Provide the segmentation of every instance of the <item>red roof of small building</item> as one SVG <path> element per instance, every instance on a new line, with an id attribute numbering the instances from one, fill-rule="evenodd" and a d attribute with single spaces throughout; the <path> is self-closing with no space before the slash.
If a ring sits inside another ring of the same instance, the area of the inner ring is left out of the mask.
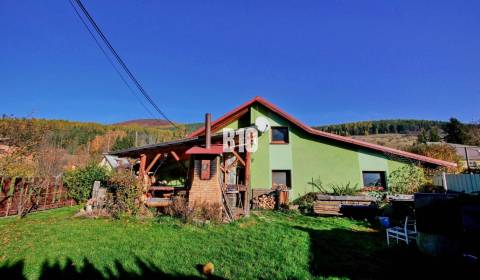
<path id="1" fill-rule="evenodd" d="M 241 117 L 244 113 L 248 112 L 248 108 L 255 103 L 259 103 L 283 118 L 289 121 L 309 134 L 349 144 L 356 146 L 399 156 L 423 162 L 446 167 L 456 167 L 457 165 L 451 162 L 440 160 L 424 156 L 387 147 L 358 140 L 314 129 L 298 120 L 268 101 L 258 96 L 229 112 L 212 123 L 212 131 L 216 131 L 231 122 Z M 204 128 L 202 127 L 191 133 L 188 137 L 192 137 L 199 136 L 204 134 Z"/>
<path id="2" fill-rule="evenodd" d="M 208 149 L 203 147 L 195 146 L 189 149 L 185 152 L 185 154 L 190 155 L 221 155 L 223 152 L 223 146 L 221 145 L 212 145 L 211 148 Z"/>

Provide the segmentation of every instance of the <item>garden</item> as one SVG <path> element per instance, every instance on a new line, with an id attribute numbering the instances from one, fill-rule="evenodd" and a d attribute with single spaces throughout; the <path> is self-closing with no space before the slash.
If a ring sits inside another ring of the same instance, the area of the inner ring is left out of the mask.
<path id="1" fill-rule="evenodd" d="M 142 185 L 128 172 L 109 172 L 93 165 L 67 172 L 63 179 L 68 186 L 68 195 L 76 201 L 78 205 L 45 211 L 33 212 L 21 216 L 0 218 L 0 277 L 7 279 L 237 279 L 331 279 L 431 277 L 455 277 L 460 271 L 478 273 L 478 268 L 456 259 L 433 258 L 420 253 L 415 246 L 386 246 L 384 230 L 375 219 L 354 219 L 350 217 L 320 217 L 312 215 L 313 205 L 318 196 L 358 196 L 358 188 L 349 184 L 343 185 L 324 186 L 320 181 L 316 181 L 318 192 L 308 194 L 294 202 L 299 204 L 299 211 L 283 207 L 273 211 L 261 210 L 252 211 L 251 215 L 229 223 L 223 223 L 217 217 L 222 214 L 214 207 L 200 206 L 191 210 L 179 199 L 162 214 L 142 206 Z M 419 169 L 412 166 L 400 171 L 391 178 L 391 194 L 374 187 L 364 189 L 360 196 L 374 197 L 383 212 L 388 212 L 387 196 L 410 192 L 424 186 L 424 178 Z M 100 207 L 97 195 L 91 195 L 93 181 L 101 181 L 106 187 L 105 196 Z M 405 186 L 397 191 L 396 186 Z"/>
<path id="2" fill-rule="evenodd" d="M 372 222 L 382 216 L 386 216 L 394 220 L 401 219 L 409 215 L 413 215 L 414 201 L 413 194 L 419 192 L 432 192 L 443 191 L 432 185 L 432 182 L 426 174 L 429 171 L 413 164 L 408 164 L 391 172 L 388 177 L 388 188 L 385 187 L 386 179 L 379 177 L 372 181 L 371 185 L 360 187 L 349 182 L 341 184 L 324 183 L 321 178 L 313 179 L 309 183 L 314 191 L 307 193 L 293 201 L 292 204 L 304 214 L 343 216 L 359 219 L 368 219 Z"/>
<path id="3" fill-rule="evenodd" d="M 385 247 L 384 232 L 367 223 L 344 218 L 334 218 L 310 217 L 285 211 L 254 211 L 251 216 L 229 224 L 215 225 L 192 225 L 170 217 L 145 218 L 95 219 L 74 217 L 80 207 L 75 206 L 30 214 L 23 219 L 13 217 L 0 219 L 0 278 L 5 279 L 152 279 L 203 279 L 202 266 L 210 262 L 214 265 L 213 279 L 312 279 L 335 278 L 388 278 L 420 276 L 432 277 L 453 275 L 473 269 L 447 260 L 429 258 L 418 253 L 414 247 L 397 247 L 389 248 Z"/>

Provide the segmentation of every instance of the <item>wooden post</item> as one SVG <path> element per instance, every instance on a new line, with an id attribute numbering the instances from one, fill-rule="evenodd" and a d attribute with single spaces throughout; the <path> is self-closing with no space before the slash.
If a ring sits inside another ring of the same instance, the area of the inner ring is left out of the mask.
<path id="1" fill-rule="evenodd" d="M 139 175 L 138 176 L 140 181 L 143 181 L 146 169 L 146 162 L 147 158 L 145 154 L 141 154 L 140 159 Z"/>
<path id="2" fill-rule="evenodd" d="M 44 202 L 43 209 L 46 209 L 47 202 L 49 190 L 50 182 L 48 178 L 46 178 L 44 179 L 48 181 L 46 182 L 45 186 L 46 184 L 45 197 Z"/>
<path id="3" fill-rule="evenodd" d="M 52 199 L 51 203 L 54 204 L 55 204 L 56 200 L 57 193 L 58 189 L 58 182 L 57 178 L 54 178 L 53 191 Z"/>
<path id="4" fill-rule="evenodd" d="M 249 215 L 250 207 L 250 198 L 249 200 L 251 188 L 250 183 L 250 178 L 251 160 L 251 156 L 250 152 L 246 151 L 245 168 L 245 184 L 247 189 L 245 194 L 244 199 L 245 215 L 247 216 Z"/>
<path id="5" fill-rule="evenodd" d="M 64 203 L 67 198 L 66 194 L 64 197 L 63 190 L 63 182 L 62 178 L 60 178 L 59 183 L 59 184 L 57 192 L 59 193 L 58 198 L 59 202 L 63 204 L 64 204 Z"/>
<path id="6" fill-rule="evenodd" d="M 228 179 L 227 181 L 228 171 L 227 166 L 226 157 L 224 157 L 223 169 L 224 177 L 224 185 L 225 189 L 228 181 Z"/>
<path id="7" fill-rule="evenodd" d="M 7 192 L 5 193 L 9 196 L 7 200 L 7 206 L 5 216 L 8 216 L 9 214 L 10 209 L 13 199 L 13 198 L 15 194 L 15 182 L 16 178 L 14 177 L 12 178 L 10 178 L 10 182 L 8 184 L 9 187 Z"/>
<path id="8" fill-rule="evenodd" d="M 19 200 L 17 204 L 17 215 L 21 215 L 24 209 L 24 196 L 27 195 L 28 187 L 29 187 L 28 182 L 26 185 L 25 183 L 25 179 L 22 178 L 18 184 L 18 185 L 22 184 L 20 188 L 19 186 L 20 193 L 20 197 Z M 14 188 L 16 184 L 14 184 Z M 15 181 L 14 183 L 16 183 Z"/>

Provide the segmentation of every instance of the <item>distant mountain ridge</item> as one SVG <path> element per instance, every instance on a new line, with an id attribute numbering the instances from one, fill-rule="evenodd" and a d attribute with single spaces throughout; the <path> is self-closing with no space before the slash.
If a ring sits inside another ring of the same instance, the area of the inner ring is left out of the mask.
<path id="1" fill-rule="evenodd" d="M 171 124 L 169 121 L 161 119 L 136 119 L 132 120 L 129 120 L 117 123 L 112 124 L 112 125 L 117 126 L 130 126 L 132 125 L 144 127 L 150 127 L 171 126 Z"/>
<path id="2" fill-rule="evenodd" d="M 392 120 L 383 120 L 365 121 L 319 126 L 314 127 L 315 129 L 346 136 L 364 135 L 385 134 L 418 134 L 423 130 L 429 130 L 434 127 L 441 129 L 443 129 L 447 123 L 443 121 L 427 120 L 401 119 L 394 119 Z"/>

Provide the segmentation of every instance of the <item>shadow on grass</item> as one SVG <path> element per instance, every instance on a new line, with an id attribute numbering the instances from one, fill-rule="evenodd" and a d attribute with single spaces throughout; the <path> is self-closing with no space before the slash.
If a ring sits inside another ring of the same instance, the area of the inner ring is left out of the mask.
<path id="1" fill-rule="evenodd" d="M 44 262 L 38 279 L 42 280 L 59 279 L 99 279 L 103 280 L 108 279 L 191 279 L 207 279 L 203 277 L 192 275 L 172 274 L 166 273 L 157 267 L 150 263 L 137 258 L 135 262 L 137 269 L 136 271 L 126 270 L 124 267 L 118 260 L 114 264 L 116 272 L 107 269 L 103 273 L 98 269 L 89 261 L 86 259 L 83 260 L 83 266 L 76 266 L 71 259 L 67 259 L 66 265 L 62 265 L 58 262 L 51 264 Z M 0 267 L 0 275 L 1 279 L 26 279 L 26 278 L 23 272 L 24 266 L 24 261 L 19 261 L 15 263 L 6 265 Z M 222 278 L 213 276 L 208 279 L 224 279 Z"/>
<path id="2" fill-rule="evenodd" d="M 362 232 L 342 229 L 322 230 L 315 230 L 303 227 L 295 228 L 308 233 L 310 238 L 310 272 L 312 276 L 329 277 L 344 277 L 354 279 L 399 279 L 424 278 L 455 279 L 463 275 L 478 275 L 480 268 L 472 264 L 468 264 L 461 259 L 432 257 L 424 255 L 416 249 L 416 245 L 408 246 L 394 246 L 387 248 L 385 244 L 385 238 L 383 234 L 378 232 Z"/>

